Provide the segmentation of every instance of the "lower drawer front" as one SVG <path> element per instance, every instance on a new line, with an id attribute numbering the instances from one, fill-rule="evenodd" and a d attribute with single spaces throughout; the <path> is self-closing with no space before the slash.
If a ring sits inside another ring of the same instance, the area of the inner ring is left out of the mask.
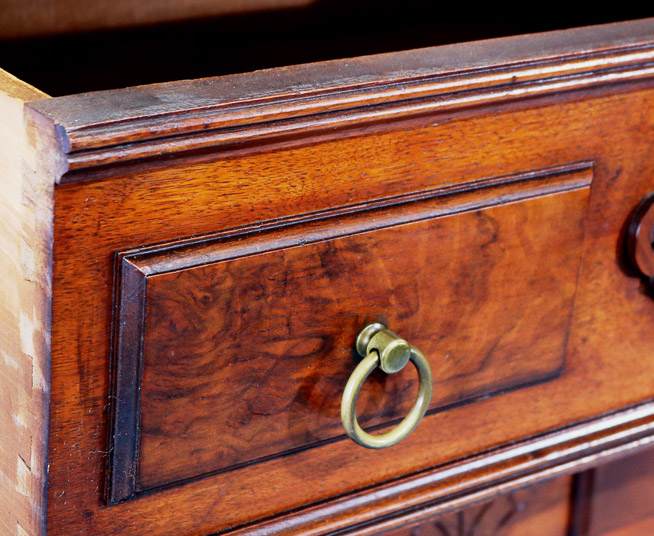
<path id="1" fill-rule="evenodd" d="M 375 534 L 381 536 L 567 536 L 575 514 L 575 506 L 572 502 L 572 477 L 563 477 L 539 484 L 507 494 L 498 496 L 493 499 L 459 510 L 427 518 L 416 523 L 409 524 Z"/>
<path id="2" fill-rule="evenodd" d="M 650 450 L 602 466 L 587 474 L 582 475 L 584 492 L 579 501 L 579 509 L 586 514 L 580 521 L 580 534 L 591 536 L 643 536 L 654 534 L 654 450 Z"/>
<path id="3" fill-rule="evenodd" d="M 111 501 L 118 501 L 171 484 L 258 463 L 275 456 L 288 456 L 334 441 L 346 441 L 339 411 L 343 389 L 356 363 L 352 350 L 357 333 L 368 322 L 382 322 L 425 353 L 434 372 L 434 392 L 427 416 L 452 407 L 554 379 L 562 372 L 579 263 L 592 167 L 582 163 L 484 180 L 321 215 L 304 222 L 277 222 L 268 229 L 247 229 L 122 253 L 118 307 L 116 408 L 114 431 Z M 372 429 L 394 425 L 414 404 L 418 381 L 414 370 L 409 366 L 392 377 L 379 372 L 369 380 L 358 403 L 360 423 Z M 419 426 L 414 435 L 428 433 Z"/>

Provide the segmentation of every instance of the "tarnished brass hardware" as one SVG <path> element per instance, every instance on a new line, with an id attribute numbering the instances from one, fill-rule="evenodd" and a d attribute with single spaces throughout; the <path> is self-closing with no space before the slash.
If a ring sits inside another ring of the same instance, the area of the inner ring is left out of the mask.
<path id="1" fill-rule="evenodd" d="M 430 403 L 433 386 L 432 372 L 428 362 L 421 352 L 381 324 L 375 323 L 363 328 L 357 337 L 355 346 L 357 351 L 363 358 L 350 377 L 346 385 L 341 403 L 341 418 L 346 434 L 358 444 L 368 448 L 379 449 L 392 446 L 406 437 L 417 425 L 424 415 Z M 379 366 L 385 373 L 395 373 L 402 369 L 411 360 L 418 372 L 420 382 L 417 399 L 412 409 L 399 425 L 386 433 L 375 435 L 367 433 L 359 426 L 356 416 L 356 403 L 362 385 L 375 368 Z"/>

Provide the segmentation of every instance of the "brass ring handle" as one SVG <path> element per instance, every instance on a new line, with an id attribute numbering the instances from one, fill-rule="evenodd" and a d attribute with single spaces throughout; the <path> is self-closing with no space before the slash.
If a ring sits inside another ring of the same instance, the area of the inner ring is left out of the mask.
<path id="1" fill-rule="evenodd" d="M 358 444 L 367 448 L 378 449 L 389 447 L 399 442 L 412 432 L 424 415 L 429 405 L 432 396 L 433 380 L 431 368 L 424 355 L 417 349 L 380 324 L 376 323 L 367 326 L 359 333 L 356 343 L 357 352 L 364 358 L 355 369 L 347 382 L 341 403 L 341 419 L 347 435 Z M 362 385 L 375 368 L 379 367 L 387 373 L 393 373 L 402 369 L 410 360 L 418 371 L 420 383 L 416 402 L 406 417 L 393 429 L 385 433 L 375 435 L 365 432 L 358 423 L 356 416 L 356 403 Z"/>

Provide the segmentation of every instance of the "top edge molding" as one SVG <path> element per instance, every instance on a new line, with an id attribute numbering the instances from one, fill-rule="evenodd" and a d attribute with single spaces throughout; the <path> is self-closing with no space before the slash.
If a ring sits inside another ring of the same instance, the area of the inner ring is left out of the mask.
<path id="1" fill-rule="evenodd" d="M 289 136 L 308 136 L 326 128 L 332 131 L 370 123 L 395 120 L 426 113 L 485 105 L 591 87 L 654 77 L 654 22 L 654 18 L 642 20 L 466 43 L 265 70 L 233 75 L 71 95 L 34 102 L 28 107 L 55 123 L 63 161 L 67 163 L 56 182 L 78 180 L 98 168 L 147 160 L 161 155 L 184 154 L 199 150 L 217 150 L 222 146 Z"/>

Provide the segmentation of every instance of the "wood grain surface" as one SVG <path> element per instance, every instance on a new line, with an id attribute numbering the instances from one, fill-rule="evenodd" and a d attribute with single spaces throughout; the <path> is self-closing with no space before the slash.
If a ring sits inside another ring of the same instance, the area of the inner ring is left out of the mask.
<path id="1" fill-rule="evenodd" d="M 584 478 L 588 473 L 586 469 L 653 447 L 654 405 L 649 403 L 624 410 L 486 452 L 458 461 L 376 486 L 373 493 L 366 489 L 303 509 L 301 513 L 289 512 L 258 523 L 234 529 L 233 535 L 262 536 L 266 534 L 326 534 L 341 530 L 348 534 L 360 536 L 370 536 L 381 531 L 390 530 L 468 505 L 548 479 L 577 472 Z M 575 476 L 574 502 L 578 494 Z M 578 513 L 576 507 L 572 517 Z"/>
<path id="2" fill-rule="evenodd" d="M 314 446 L 329 439 L 345 439 L 340 419 L 340 397 L 354 365 L 353 344 L 359 329 L 368 322 L 383 321 L 421 349 L 428 357 L 434 370 L 435 390 L 429 410 L 436 410 L 552 379 L 562 371 L 581 249 L 592 168 L 588 162 L 402 196 L 365 207 L 336 208 L 307 223 L 276 222 L 271 230 L 238 231 L 148 253 L 122 254 L 123 281 L 119 311 L 117 414 L 113 437 L 112 500 L 173 482 Z M 358 404 L 360 422 L 367 427 L 393 423 L 409 412 L 417 393 L 417 379 L 410 369 L 390 378 L 380 374 L 370 381 Z M 124 478 L 136 472 L 139 479 L 126 494 Z M 131 441 L 138 441 L 140 451 L 125 455 Z M 547 256 L 548 263 L 533 262 Z"/>
<path id="3" fill-rule="evenodd" d="M 45 98 L 44 94 L 0 70 L 0 533 L 9 536 L 39 536 L 45 534 L 45 506 L 48 426 L 52 228 L 54 173 L 48 166 L 52 149 L 48 147 L 48 135 L 42 135 L 24 114 L 25 102 Z"/>

